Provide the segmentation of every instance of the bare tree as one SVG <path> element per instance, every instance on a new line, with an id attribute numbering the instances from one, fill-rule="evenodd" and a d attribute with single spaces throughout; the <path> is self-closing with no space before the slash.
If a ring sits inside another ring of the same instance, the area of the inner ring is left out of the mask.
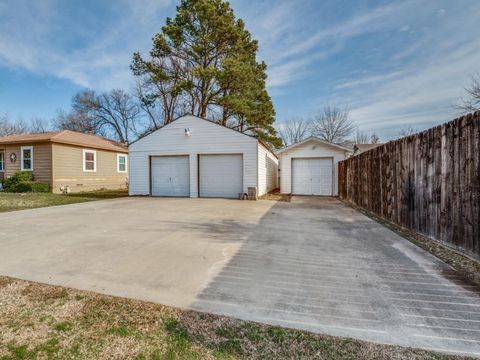
<path id="1" fill-rule="evenodd" d="M 292 118 L 286 122 L 279 125 L 278 128 L 278 133 L 284 144 L 286 146 L 299 142 L 311 135 L 311 122 L 302 118 Z"/>
<path id="2" fill-rule="evenodd" d="M 56 118 L 54 121 L 56 128 L 60 130 L 68 130 L 92 134 L 93 135 L 106 136 L 106 132 L 104 128 L 100 125 L 96 119 L 89 114 L 78 110 L 73 109 L 69 112 L 62 110 L 58 110 Z"/>
<path id="3" fill-rule="evenodd" d="M 51 130 L 50 122 L 48 120 L 36 117 L 30 120 L 29 127 L 29 131 L 31 132 L 38 133 L 42 133 L 47 132 Z"/>
<path id="4" fill-rule="evenodd" d="M 419 130 L 411 126 L 407 126 L 409 127 L 403 128 L 398 132 L 398 136 L 401 137 L 406 137 L 414 134 L 418 132 L 419 132 Z"/>
<path id="5" fill-rule="evenodd" d="M 467 97 L 461 99 L 460 103 L 454 106 L 456 108 L 461 111 L 465 113 L 480 111 L 480 72 L 471 77 L 471 81 L 469 86 L 464 89 L 467 93 Z"/>
<path id="6" fill-rule="evenodd" d="M 372 133 L 371 137 L 370 135 L 370 140 L 371 144 L 378 144 L 380 142 L 380 138 L 379 137 L 376 133 Z"/>
<path id="7" fill-rule="evenodd" d="M 12 135 L 25 133 L 29 132 L 29 127 L 27 122 L 22 119 L 18 119 L 17 121 L 12 121 L 7 114 L 3 114 L 5 115 L 0 116 L 0 136 L 8 136 Z"/>
<path id="8" fill-rule="evenodd" d="M 338 106 L 328 105 L 327 104 L 319 114 L 315 115 L 312 124 L 312 130 L 313 134 L 326 141 L 338 144 L 344 143 L 352 134 L 355 130 L 355 127 L 349 117 L 349 113 L 348 108 L 343 108 Z"/>
<path id="9" fill-rule="evenodd" d="M 368 144 L 370 140 L 368 134 L 359 130 L 357 130 L 353 139 L 353 142 L 356 144 Z"/>
<path id="10" fill-rule="evenodd" d="M 135 96 L 137 99 L 138 104 L 142 111 L 145 113 L 148 120 L 148 124 L 144 130 L 144 133 L 149 133 L 162 127 L 166 125 L 165 120 L 165 115 L 161 107 L 158 102 L 153 99 L 152 96 L 145 93 L 145 84 L 143 84 L 139 81 L 137 81 L 137 85 L 135 89 Z"/>
<path id="11" fill-rule="evenodd" d="M 122 90 L 115 89 L 107 93 L 97 94 L 92 90 L 86 90 L 79 93 L 72 99 L 72 112 L 68 114 L 62 113 L 59 114 L 57 124 L 61 128 L 65 128 L 73 130 L 87 132 L 102 135 L 110 136 L 127 145 L 137 138 L 139 134 L 144 131 L 144 126 L 142 122 L 141 109 L 132 96 Z"/>

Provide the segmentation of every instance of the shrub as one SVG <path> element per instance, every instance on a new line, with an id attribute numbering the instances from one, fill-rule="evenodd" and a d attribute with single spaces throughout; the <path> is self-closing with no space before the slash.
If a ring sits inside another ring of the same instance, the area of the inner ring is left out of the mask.
<path id="1" fill-rule="evenodd" d="M 24 181 L 16 184 L 10 192 L 23 193 L 29 192 L 38 193 L 42 193 L 49 192 L 49 184 L 47 183 L 31 181 Z"/>
<path id="2" fill-rule="evenodd" d="M 35 180 L 34 179 L 33 174 L 31 171 L 20 171 L 18 172 L 17 172 L 9 179 L 13 179 L 18 182 L 31 181 Z"/>
<path id="3" fill-rule="evenodd" d="M 35 193 L 44 192 L 49 192 L 49 184 L 47 183 L 33 181 L 34 179 L 32 173 L 27 171 L 21 171 L 14 174 L 14 175 L 6 179 L 4 179 L 3 184 L 4 191 L 9 192 L 19 193 L 28 192 L 37 192 Z"/>
<path id="4" fill-rule="evenodd" d="M 50 191 L 50 187 L 48 183 L 42 182 L 32 182 L 32 192 L 37 193 L 46 193 Z"/>
<path id="5" fill-rule="evenodd" d="M 28 181 L 33 181 L 33 176 L 32 172 L 24 171 L 20 171 L 18 172 L 17 172 L 12 176 L 3 180 L 3 187 L 6 192 L 17 192 L 15 189 L 18 184 L 18 183 Z"/>

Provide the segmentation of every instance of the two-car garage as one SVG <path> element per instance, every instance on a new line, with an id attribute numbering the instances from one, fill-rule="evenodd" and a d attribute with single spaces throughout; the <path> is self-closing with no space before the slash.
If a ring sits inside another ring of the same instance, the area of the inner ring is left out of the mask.
<path id="1" fill-rule="evenodd" d="M 240 194 L 248 193 L 248 188 L 256 188 L 258 196 L 278 188 L 278 158 L 265 145 L 255 138 L 206 120 L 188 115 L 177 120 L 134 143 L 129 147 L 130 164 L 129 191 L 131 195 L 148 195 L 153 196 L 238 198 Z"/>
<path id="2" fill-rule="evenodd" d="M 197 159 L 198 169 L 198 193 L 200 197 L 208 197 L 237 198 L 243 191 L 243 158 L 242 154 L 199 154 Z M 190 197 L 190 156 L 186 155 L 174 155 L 172 156 L 153 156 L 150 158 L 151 176 L 151 195 L 154 196 Z"/>

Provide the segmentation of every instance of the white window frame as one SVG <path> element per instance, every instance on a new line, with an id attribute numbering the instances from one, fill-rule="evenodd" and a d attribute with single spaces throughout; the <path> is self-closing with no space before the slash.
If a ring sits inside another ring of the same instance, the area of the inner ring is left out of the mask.
<path id="1" fill-rule="evenodd" d="M 83 149 L 83 171 L 86 172 L 96 172 L 97 168 L 97 155 L 96 150 Z M 94 156 L 94 169 L 92 170 L 87 170 L 85 165 L 87 164 L 85 162 L 86 158 L 86 154 L 88 153 L 92 153 Z"/>
<path id="2" fill-rule="evenodd" d="M 3 156 L 0 162 L 1 164 L 0 172 L 5 172 L 5 152 L 4 150 L 0 150 L 0 156 L 2 156 L 3 154 Z"/>
<path id="3" fill-rule="evenodd" d="M 33 171 L 34 167 L 34 161 L 33 146 L 22 146 L 21 149 L 21 171 Z M 25 167 L 24 169 L 24 150 L 30 150 L 30 168 L 26 169 Z"/>
<path id="4" fill-rule="evenodd" d="M 128 155 L 126 154 L 117 154 L 117 172 L 120 173 L 127 173 L 128 171 Z M 123 171 L 120 170 L 120 157 L 124 157 L 125 159 L 125 170 Z"/>

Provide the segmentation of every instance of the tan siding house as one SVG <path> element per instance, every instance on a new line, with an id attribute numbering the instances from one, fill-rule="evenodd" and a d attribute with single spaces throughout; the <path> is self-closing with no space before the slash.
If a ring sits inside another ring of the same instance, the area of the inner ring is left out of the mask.
<path id="1" fill-rule="evenodd" d="M 52 191 L 56 193 L 62 192 L 68 189 L 73 192 L 103 189 L 115 189 L 128 188 L 128 151 L 126 147 L 116 142 L 101 137 L 65 130 L 58 132 L 52 132 L 37 134 L 27 134 L 4 137 L 0 138 L 0 180 L 22 170 L 33 172 L 35 180 L 49 183 Z"/>

